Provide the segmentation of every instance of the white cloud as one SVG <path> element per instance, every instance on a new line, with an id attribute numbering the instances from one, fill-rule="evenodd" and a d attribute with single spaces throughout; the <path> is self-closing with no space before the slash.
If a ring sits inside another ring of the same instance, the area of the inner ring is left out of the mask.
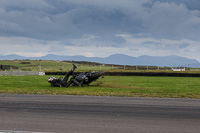
<path id="1" fill-rule="evenodd" d="M 15 54 L 27 57 L 38 57 L 43 56 L 50 53 L 52 50 L 53 49 L 57 49 L 55 48 L 59 47 L 59 43 L 55 41 L 50 41 L 52 42 L 46 41 L 44 41 L 30 38 L 22 37 L 0 37 L 0 47 L 1 47 L 0 51 L 1 55 Z M 62 46 L 60 49 L 62 50 Z"/>
<path id="2" fill-rule="evenodd" d="M 125 54 L 136 57 L 143 55 L 162 56 L 173 55 L 177 55 L 186 57 L 198 60 L 200 61 L 199 55 L 200 47 L 199 42 L 197 41 L 189 40 L 185 39 L 179 40 L 159 39 L 161 40 L 150 38 L 137 38 L 133 36 L 129 35 L 121 34 L 123 35 L 118 35 L 116 36 L 121 36 L 126 40 L 126 44 L 124 44 L 124 47 L 115 47 L 109 46 L 103 45 L 105 46 L 85 45 L 69 45 L 67 46 L 63 44 L 59 41 L 46 41 L 33 39 L 29 38 L 9 37 L 1 37 L 0 40 L 0 48 L 1 46 L 0 52 L 2 55 L 15 54 L 28 57 L 36 57 L 43 56 L 48 54 L 65 55 L 83 55 L 89 57 L 106 57 L 112 54 L 118 53 Z M 83 40 L 76 40 L 76 44 L 81 44 Z M 93 36 L 89 36 L 87 41 L 94 38 Z M 14 44 L 12 43 L 15 42 Z"/>
<path id="3" fill-rule="evenodd" d="M 105 57 L 117 53 L 127 54 L 132 56 L 149 55 L 157 55 L 161 56 L 168 55 L 178 55 L 198 59 L 198 55 L 200 51 L 200 10 L 189 0 L 183 0 L 183 2 L 178 2 L 178 0 L 151 0 L 94 0 L 26 0 L 0 0 L 0 47 L 1 45 L 0 54 L 4 55 L 11 54 L 17 54 L 25 56 L 42 56 L 47 54 L 70 55 L 79 55 Z M 195 0 L 195 4 L 199 1 Z"/>
<path id="4" fill-rule="evenodd" d="M 130 36 L 132 35 L 120 34 L 122 35 L 118 34 L 116 35 L 119 36 L 123 37 L 126 41 L 126 42 L 125 46 L 133 50 L 129 51 L 129 55 L 135 56 L 146 55 L 161 56 L 174 55 L 178 55 L 191 58 L 196 59 L 200 61 L 199 53 L 200 47 L 200 42 L 198 41 L 186 39 L 175 40 L 167 39 L 156 39 L 148 37 L 149 38 Z"/>
<path id="5" fill-rule="evenodd" d="M 188 9 L 185 4 L 180 4 L 178 5 L 174 3 L 166 3 L 156 2 L 152 7 L 150 11 L 149 11 L 144 19 L 144 25 L 148 30 L 149 34 L 153 34 L 155 36 L 153 37 L 166 38 L 173 38 L 178 39 L 183 38 L 194 39 L 199 40 L 198 36 L 200 33 L 200 12 L 197 10 L 193 11 Z"/>

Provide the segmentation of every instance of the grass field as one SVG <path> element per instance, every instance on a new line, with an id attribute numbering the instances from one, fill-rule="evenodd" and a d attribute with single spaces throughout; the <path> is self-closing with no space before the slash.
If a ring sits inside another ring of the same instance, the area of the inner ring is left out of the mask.
<path id="1" fill-rule="evenodd" d="M 3 65 L 3 70 L 10 71 L 16 70 L 29 71 L 57 71 L 55 72 L 62 71 L 60 72 L 64 71 L 65 72 L 71 69 L 72 67 L 72 62 L 67 62 L 63 61 L 55 61 L 41 60 L 43 61 L 35 60 L 0 60 L 0 65 Z M 77 67 L 76 71 L 92 71 L 105 70 L 109 70 L 113 69 L 112 67 L 108 66 L 102 66 L 102 65 L 97 63 L 83 62 L 73 62 L 74 63 L 76 64 L 78 68 Z M 116 69 L 118 68 L 113 68 Z"/>
<path id="2" fill-rule="evenodd" d="M 0 76 L 0 93 L 8 93 L 31 94 L 42 94 L 65 95 L 84 95 L 107 96 L 117 96 L 140 97 L 147 97 L 182 98 L 193 98 L 200 99 L 200 78 L 192 77 L 154 77 L 132 76 L 106 76 L 95 82 L 89 86 L 77 87 L 60 88 L 50 87 L 50 85 L 47 81 L 48 76 Z M 57 77 L 59 76 L 54 76 Z"/>
<path id="3" fill-rule="evenodd" d="M 166 67 L 148 66 L 126 66 L 122 65 L 102 64 L 93 62 L 77 61 L 58 61 L 38 60 L 0 60 L 0 65 L 3 66 L 2 71 L 36 71 L 55 72 L 65 72 L 71 69 L 72 67 L 72 63 L 75 63 L 77 66 L 76 72 L 91 71 L 97 71 L 102 70 L 112 72 L 172 72 L 172 71 L 170 67 Z M 186 68 L 186 71 L 182 71 L 181 73 L 200 73 L 200 69 L 198 68 Z"/>

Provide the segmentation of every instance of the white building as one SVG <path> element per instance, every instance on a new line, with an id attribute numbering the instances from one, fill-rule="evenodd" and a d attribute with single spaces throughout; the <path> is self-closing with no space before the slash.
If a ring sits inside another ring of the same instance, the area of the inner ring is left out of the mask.
<path id="1" fill-rule="evenodd" d="M 185 68 L 181 67 L 183 68 L 172 68 L 172 71 L 185 71 Z"/>

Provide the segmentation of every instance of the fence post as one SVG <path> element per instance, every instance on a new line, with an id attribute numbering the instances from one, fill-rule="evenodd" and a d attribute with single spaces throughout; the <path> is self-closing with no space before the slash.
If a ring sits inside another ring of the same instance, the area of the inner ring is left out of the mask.
<path id="1" fill-rule="evenodd" d="M 0 71 L 3 70 L 3 65 L 0 66 Z"/>

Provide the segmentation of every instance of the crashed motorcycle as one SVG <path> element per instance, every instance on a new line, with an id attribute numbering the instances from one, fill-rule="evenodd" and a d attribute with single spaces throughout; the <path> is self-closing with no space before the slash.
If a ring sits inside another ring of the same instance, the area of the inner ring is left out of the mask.
<path id="1" fill-rule="evenodd" d="M 72 77 L 72 79 L 74 79 L 80 83 L 82 83 L 82 85 L 89 85 L 90 83 L 95 81 L 101 77 L 104 73 L 104 71 L 99 71 L 101 72 L 85 72 L 75 75 L 77 76 Z M 75 85 L 77 85 L 76 83 Z"/>
<path id="2" fill-rule="evenodd" d="M 77 68 L 76 65 L 73 64 L 73 69 L 72 69 L 68 72 L 66 74 L 64 78 L 60 77 L 59 79 L 54 78 L 56 77 L 51 76 L 48 78 L 48 82 L 50 83 L 52 87 L 69 87 L 70 85 L 73 86 L 81 86 L 88 85 L 92 82 L 96 81 L 98 79 L 102 76 L 104 75 L 104 71 L 94 72 L 87 72 L 79 73 L 75 75 L 74 72 L 75 69 Z M 72 76 L 68 82 L 68 79 L 71 74 Z"/>

